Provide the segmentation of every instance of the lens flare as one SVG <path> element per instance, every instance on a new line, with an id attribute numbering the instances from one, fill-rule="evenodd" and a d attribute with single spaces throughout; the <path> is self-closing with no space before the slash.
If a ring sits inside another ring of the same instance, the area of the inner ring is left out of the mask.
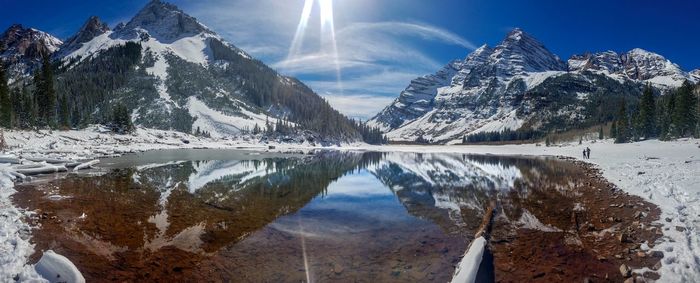
<path id="1" fill-rule="evenodd" d="M 308 24 L 311 14 L 313 6 L 314 0 L 305 0 L 305 1 L 300 20 L 294 37 L 288 53 L 287 60 L 288 61 L 292 59 L 297 56 L 301 48 L 301 44 L 303 40 Z"/>
<path id="2" fill-rule="evenodd" d="M 334 21 L 333 0 L 317 0 L 319 1 L 321 21 L 321 30 L 322 46 L 329 46 L 331 50 L 331 54 L 335 65 L 337 84 L 341 95 L 343 91 L 341 73 L 339 58 L 337 44 L 335 33 Z"/>

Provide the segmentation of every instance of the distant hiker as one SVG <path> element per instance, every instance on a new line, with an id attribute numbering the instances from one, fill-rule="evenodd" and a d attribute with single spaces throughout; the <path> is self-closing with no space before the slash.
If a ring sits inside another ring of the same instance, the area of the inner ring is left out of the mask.
<path id="1" fill-rule="evenodd" d="M 587 156 L 587 152 L 586 149 L 583 149 L 583 157 L 585 160 Z"/>
<path id="2" fill-rule="evenodd" d="M 586 149 L 586 158 L 589 159 L 590 159 L 590 154 L 591 150 L 588 146 Z"/>

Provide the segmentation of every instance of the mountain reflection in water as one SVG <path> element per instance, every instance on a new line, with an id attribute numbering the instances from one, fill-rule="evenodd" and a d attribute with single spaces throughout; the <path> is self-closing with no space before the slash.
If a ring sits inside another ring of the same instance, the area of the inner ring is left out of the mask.
<path id="1" fill-rule="evenodd" d="M 112 168 L 102 175 L 85 177 L 71 176 L 45 184 L 24 184 L 14 198 L 21 206 L 54 213 L 67 221 L 45 224 L 33 234 L 38 250 L 53 249 L 73 260 L 89 280 L 157 280 L 272 281 L 336 280 L 347 281 L 450 281 L 454 268 L 482 220 L 485 206 L 493 200 L 500 200 L 503 220 L 497 223 L 505 229 L 525 228 L 556 231 L 567 228 L 569 215 L 551 210 L 540 204 L 552 201 L 574 203 L 577 169 L 556 160 L 453 154 L 323 152 L 312 156 L 238 158 L 222 160 L 197 159 L 171 160 L 145 164 L 136 162 Z M 69 198 L 49 199 L 45 194 L 59 194 Z"/>

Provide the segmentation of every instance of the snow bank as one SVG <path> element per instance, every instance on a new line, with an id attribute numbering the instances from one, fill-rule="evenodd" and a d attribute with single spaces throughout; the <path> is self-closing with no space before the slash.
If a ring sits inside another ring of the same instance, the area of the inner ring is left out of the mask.
<path id="1" fill-rule="evenodd" d="M 456 268 L 455 273 L 452 279 L 451 283 L 470 283 L 475 282 L 476 278 L 483 256 L 486 246 L 487 242 L 483 236 L 477 238 L 471 243 L 469 248 L 462 259 L 459 264 Z"/>
<path id="2" fill-rule="evenodd" d="M 65 282 L 80 283 L 84 283 L 85 279 L 72 262 L 65 257 L 56 253 L 51 250 L 46 250 L 43 255 L 35 267 L 37 273 L 52 283 Z"/>

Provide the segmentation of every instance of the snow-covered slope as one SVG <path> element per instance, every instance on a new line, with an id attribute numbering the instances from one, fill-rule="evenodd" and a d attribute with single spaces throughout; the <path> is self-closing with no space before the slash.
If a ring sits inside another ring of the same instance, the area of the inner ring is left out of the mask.
<path id="1" fill-rule="evenodd" d="M 648 82 L 662 93 L 679 86 L 685 81 L 697 82 L 700 77 L 700 72 L 688 73 L 660 55 L 639 48 L 620 55 L 612 51 L 572 56 L 566 64 L 533 37 L 519 29 L 514 29 L 494 48 L 485 45 L 472 52 L 466 59 L 453 61 L 435 74 L 413 80 L 394 102 L 368 121 L 369 125 L 378 127 L 387 133 L 388 138 L 395 141 L 454 142 L 471 133 L 513 130 L 524 128 L 543 131 L 558 130 L 584 125 L 587 119 L 592 119 L 590 100 L 603 99 L 604 103 L 617 103 L 621 96 L 637 96 Z"/>
<path id="2" fill-rule="evenodd" d="M 16 24 L 9 27 L 0 37 L 0 61 L 8 66 L 10 83 L 12 83 L 20 79 L 28 77 L 34 69 L 41 65 L 42 55 L 49 56 L 58 49 L 64 43 L 57 38 L 45 32 L 30 28 L 26 28 L 18 24 Z"/>
<path id="3" fill-rule="evenodd" d="M 689 71 L 689 75 L 693 77 L 696 81 L 700 82 L 700 69 L 696 69 L 694 70 L 690 72 Z"/>

